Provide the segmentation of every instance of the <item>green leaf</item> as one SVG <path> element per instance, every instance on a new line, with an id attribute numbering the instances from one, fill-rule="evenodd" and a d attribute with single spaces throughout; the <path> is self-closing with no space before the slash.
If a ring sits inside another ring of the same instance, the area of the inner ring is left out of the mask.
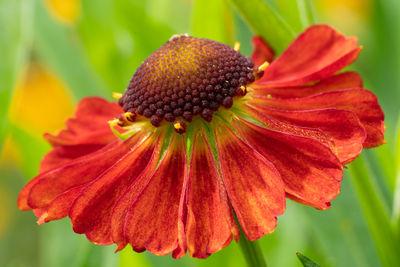
<path id="1" fill-rule="evenodd" d="M 235 40 L 234 31 L 234 20 L 232 12 L 227 3 L 226 0 L 195 0 L 194 5 L 192 19 L 192 34 L 197 37 L 205 38 L 214 40 L 228 44 L 232 46 Z"/>
<path id="2" fill-rule="evenodd" d="M 276 5 L 277 9 L 281 15 L 283 17 L 296 33 L 300 33 L 302 31 L 307 27 L 314 23 L 314 8 L 313 4 L 314 4 L 313 0 L 273 0 Z M 290 6 L 290 8 L 287 7 Z"/>
<path id="3" fill-rule="evenodd" d="M 381 261 L 384 266 L 395 266 L 400 260 L 400 256 L 398 252 L 400 249 L 400 243 L 397 236 L 394 233 L 389 214 L 388 207 L 387 207 L 371 172 L 367 166 L 370 166 L 364 157 L 360 156 L 351 164 L 350 169 L 352 176 L 354 185 L 365 217 L 370 230 L 375 242 Z"/>
<path id="4" fill-rule="evenodd" d="M 400 115 L 398 121 L 397 125 L 396 142 L 395 157 L 396 182 L 393 200 L 392 219 L 392 220 L 396 234 L 398 239 L 400 239 Z"/>
<path id="5" fill-rule="evenodd" d="M 0 144 L 0 151 L 2 150 L 2 146 L 5 139 L 7 125 L 8 111 L 13 91 L 16 85 L 17 78 L 21 71 L 21 68 L 26 60 L 31 45 L 32 25 L 32 1 L 14 0 L 2 0 L 0 3 L 0 45 L 1 56 L 0 63 Z"/>
<path id="6" fill-rule="evenodd" d="M 79 42 L 77 41 L 78 37 L 70 28 L 61 24 L 50 17 L 40 0 L 36 1 L 35 10 L 35 51 L 37 51 L 41 59 L 65 81 L 73 93 L 75 97 L 79 99 L 86 96 L 93 95 L 98 95 L 107 96 L 110 91 L 96 74 L 93 70 Z"/>
<path id="7" fill-rule="evenodd" d="M 269 4 L 262 0 L 230 0 L 235 7 L 256 34 L 262 36 L 272 47 L 279 55 L 284 50 L 296 36 L 295 32 L 288 24 Z"/>
<path id="8" fill-rule="evenodd" d="M 301 23 L 302 23 L 303 29 L 315 23 L 315 16 L 314 11 L 315 13 L 315 8 L 314 1 L 312 0 L 297 0 L 297 6 L 299 10 L 299 14 Z"/>
<path id="9" fill-rule="evenodd" d="M 341 183 L 341 192 L 332 202 L 332 207 L 324 211 L 320 211 L 313 208 L 295 203 L 296 206 L 291 207 L 291 201 L 287 201 L 287 210 L 282 217 L 289 215 L 296 211 L 301 212 L 297 217 L 289 219 L 296 224 L 295 225 L 296 232 L 302 232 L 310 246 L 299 244 L 293 254 L 301 248 L 302 252 L 316 261 L 323 266 L 379 266 L 380 264 L 375 246 L 364 217 L 354 188 L 351 183 L 351 178 L 348 170 L 345 170 L 343 179 Z M 292 234 L 292 238 L 298 242 L 299 236 Z M 280 227 L 282 227 L 282 219 L 280 218 Z M 281 243 L 281 247 L 286 245 Z M 294 266 L 293 265 L 283 265 L 285 266 Z"/>
<path id="10" fill-rule="evenodd" d="M 400 170 L 400 114 L 398 119 L 397 126 L 397 131 L 395 140 L 396 147 L 395 151 L 396 151 L 395 157 L 396 167 L 397 172 L 399 172 Z"/>
<path id="11" fill-rule="evenodd" d="M 296 254 L 299 259 L 304 267 L 320 267 L 320 265 L 314 262 L 310 259 L 299 252 L 296 253 Z"/>
<path id="12" fill-rule="evenodd" d="M 387 186 L 390 192 L 394 192 L 395 188 L 396 180 L 396 168 L 393 168 L 393 166 L 396 166 L 395 152 L 393 151 L 393 147 L 391 144 L 392 140 L 387 132 L 386 138 L 390 138 L 388 141 L 389 143 L 382 146 L 375 150 L 369 151 L 368 152 L 373 158 L 374 163 L 378 166 L 373 169 L 377 171 L 381 170 L 382 179 L 384 178 L 382 182 Z"/>

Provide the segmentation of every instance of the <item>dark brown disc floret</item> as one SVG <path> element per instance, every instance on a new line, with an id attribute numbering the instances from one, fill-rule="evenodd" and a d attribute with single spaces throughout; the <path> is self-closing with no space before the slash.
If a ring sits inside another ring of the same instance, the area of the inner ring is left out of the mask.
<path id="1" fill-rule="evenodd" d="M 125 112 L 135 113 L 147 117 L 154 126 L 159 126 L 163 120 L 171 122 L 183 119 L 189 123 L 197 114 L 209 123 L 212 119 L 213 113 L 221 106 L 229 109 L 233 104 L 233 97 L 245 95 L 244 86 L 254 81 L 254 64 L 252 59 L 244 56 L 229 46 L 215 41 L 190 37 L 186 35 L 176 35 L 152 54 L 142 63 L 134 74 L 126 90 L 119 101 Z"/>

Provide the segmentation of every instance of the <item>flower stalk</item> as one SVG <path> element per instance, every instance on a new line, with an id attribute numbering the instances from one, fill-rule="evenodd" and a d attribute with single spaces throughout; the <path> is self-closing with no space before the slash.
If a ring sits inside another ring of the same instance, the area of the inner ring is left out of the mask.
<path id="1" fill-rule="evenodd" d="M 267 267 L 267 264 L 263 254 L 259 245 L 257 241 L 249 241 L 243 233 L 241 237 L 239 240 L 239 245 L 249 267 Z"/>

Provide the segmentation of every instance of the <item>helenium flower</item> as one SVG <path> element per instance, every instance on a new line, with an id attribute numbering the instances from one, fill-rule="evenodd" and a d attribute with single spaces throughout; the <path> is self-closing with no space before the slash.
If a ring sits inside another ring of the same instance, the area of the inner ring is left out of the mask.
<path id="1" fill-rule="evenodd" d="M 79 104 L 74 118 L 67 121 L 67 129 L 54 136 L 46 133 L 45 138 L 55 147 L 43 158 L 39 174 L 24 187 L 19 196 L 18 205 L 21 210 L 33 210 L 39 219 L 39 224 L 70 216 L 74 232 L 85 234 L 91 242 L 102 245 L 117 244 L 118 251 L 129 244 L 139 252 L 146 250 L 158 255 L 172 254 L 176 258 L 182 257 L 188 251 L 192 257 L 204 258 L 228 245 L 233 238 L 239 240 L 240 232 L 235 216 L 248 240 L 255 240 L 273 231 L 276 226 L 276 217 L 284 213 L 286 197 L 319 209 L 327 209 L 339 192 L 343 171 L 343 165 L 355 159 L 363 149 L 381 145 L 384 141 L 384 115 L 373 93 L 363 88 L 361 76 L 354 72 L 338 72 L 356 59 L 361 49 L 354 37 L 347 38 L 328 26 L 316 25 L 306 29 L 276 60 L 272 51 L 260 37 L 253 38 L 255 49 L 251 58 L 244 56 L 235 48 L 214 41 L 182 35 L 175 36 L 146 59 L 137 70 L 124 93 L 118 96 L 118 105 L 96 97 L 84 98 Z"/>

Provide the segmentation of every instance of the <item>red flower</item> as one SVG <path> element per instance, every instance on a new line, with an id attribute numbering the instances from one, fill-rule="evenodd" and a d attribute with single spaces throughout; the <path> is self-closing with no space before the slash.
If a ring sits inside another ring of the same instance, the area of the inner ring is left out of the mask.
<path id="1" fill-rule="evenodd" d="M 158 255 L 172 254 L 176 257 L 182 257 L 188 249 L 190 256 L 204 258 L 228 245 L 233 238 L 238 239 L 240 232 L 232 213 L 232 209 L 248 240 L 255 240 L 275 229 L 277 216 L 284 212 L 286 196 L 298 202 L 324 210 L 339 192 L 343 171 L 343 165 L 355 159 L 363 148 L 378 146 L 384 142 L 383 113 L 374 94 L 362 88 L 362 78 L 354 72 L 336 73 L 356 59 L 361 48 L 357 46 L 355 37 L 346 38 L 328 26 L 311 26 L 295 40 L 281 56 L 274 60 L 272 51 L 259 37 L 254 38 L 253 62 L 228 46 L 213 41 L 185 36 L 175 36 L 147 59 L 138 69 L 118 105 L 99 98 L 86 98 L 79 103 L 75 119 L 67 120 L 67 129 L 54 136 L 44 136 L 55 147 L 43 158 L 39 175 L 29 182 L 20 193 L 18 204 L 21 210 L 33 209 L 39 219 L 38 224 L 70 216 L 75 233 L 85 233 L 88 239 L 97 244 L 105 245 L 116 243 L 119 250 L 130 244 L 136 252 L 147 250 Z M 115 134 L 109 130 L 107 122 L 117 117 L 111 124 Z M 272 62 L 268 68 L 264 61 Z"/>

